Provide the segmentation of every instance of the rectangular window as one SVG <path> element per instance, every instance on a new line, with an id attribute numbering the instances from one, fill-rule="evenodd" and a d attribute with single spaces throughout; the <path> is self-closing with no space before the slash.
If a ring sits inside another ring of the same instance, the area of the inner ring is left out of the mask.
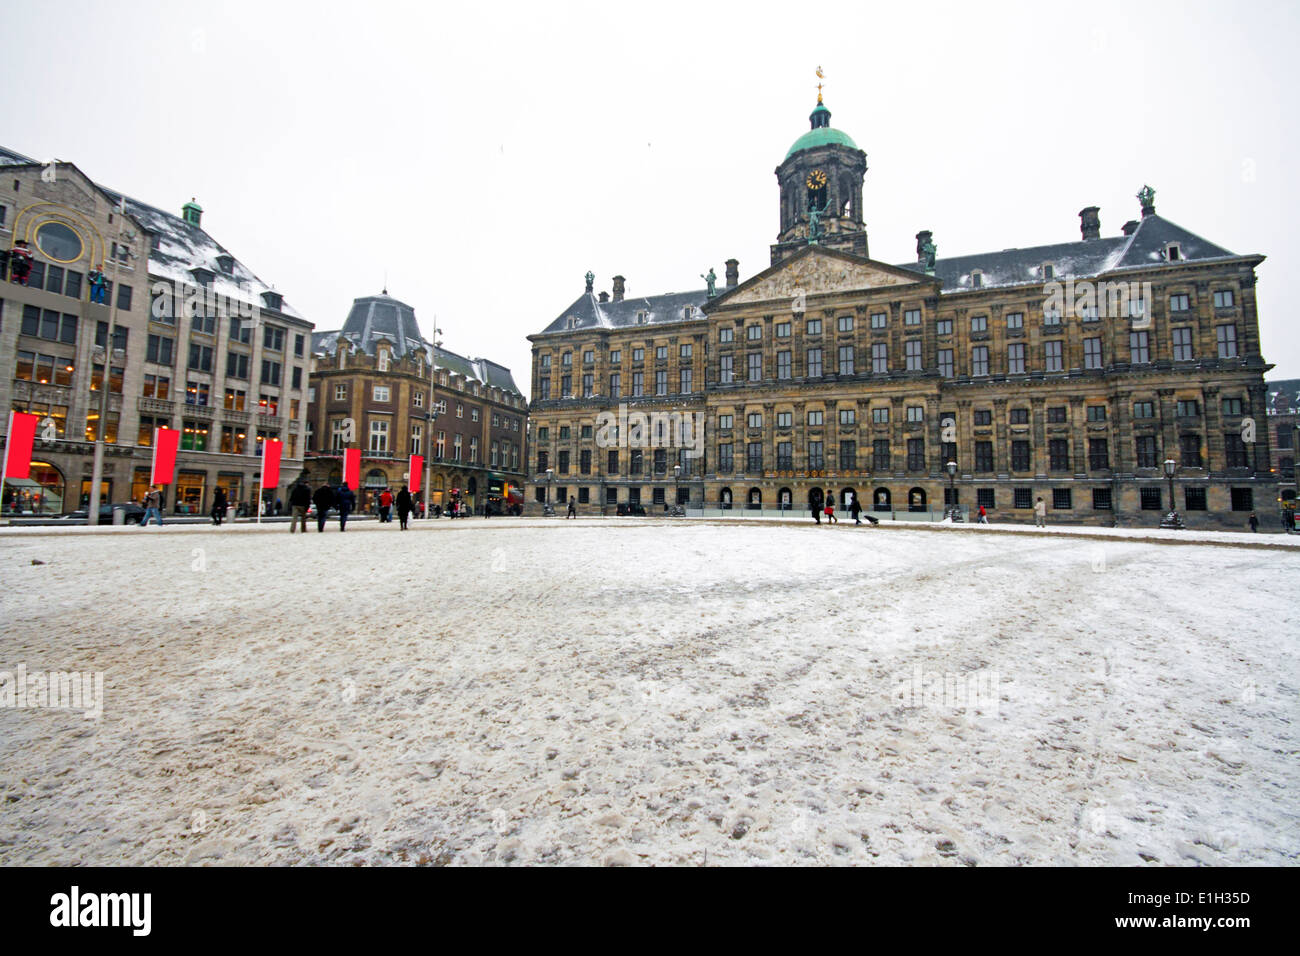
<path id="1" fill-rule="evenodd" d="M 169 366 L 173 364 L 174 356 L 174 338 L 151 334 L 147 335 L 146 361 Z"/>
<path id="2" fill-rule="evenodd" d="M 924 419 L 924 406 L 908 406 L 906 409 L 906 420 L 909 422 L 922 422 Z"/>
<path id="3" fill-rule="evenodd" d="M 819 410 L 812 410 L 807 413 L 807 424 L 810 426 L 823 426 L 823 411 Z"/>
<path id="4" fill-rule="evenodd" d="M 792 374 L 792 353 L 788 350 L 777 352 L 777 376 L 778 380 L 787 380 L 791 378 Z"/>
<path id="5" fill-rule="evenodd" d="M 754 382 L 762 380 L 762 357 L 761 353 L 749 353 L 747 357 L 747 375 L 748 381 Z"/>
<path id="6" fill-rule="evenodd" d="M 763 465 L 762 466 L 763 457 L 762 452 L 763 446 L 761 442 L 749 442 L 747 445 L 747 460 L 746 471 L 752 473 L 757 473 L 762 471 Z"/>
<path id="7" fill-rule="evenodd" d="M 1133 417 L 1136 419 L 1149 419 L 1154 418 L 1154 402 L 1144 401 L 1142 402 L 1135 402 L 1133 406 Z"/>
<path id="8" fill-rule="evenodd" d="M 940 336 L 945 336 L 953 334 L 953 321 L 950 319 L 943 319 L 936 322 L 936 334 Z"/>
<path id="9" fill-rule="evenodd" d="M 1057 472 L 1066 472 L 1070 471 L 1069 456 L 1069 441 L 1065 439 L 1055 439 L 1049 439 L 1049 470 Z"/>
<path id="10" fill-rule="evenodd" d="M 1172 331 L 1173 357 L 1174 361 L 1188 361 L 1193 358 L 1192 339 L 1192 327 L 1174 327 Z"/>
<path id="11" fill-rule="evenodd" d="M 793 470 L 793 445 L 791 441 L 777 442 L 777 470 Z"/>
<path id="12" fill-rule="evenodd" d="M 924 471 L 926 466 L 925 457 L 925 444 L 923 438 L 908 438 L 907 443 L 907 470 L 915 472 Z"/>
<path id="13" fill-rule="evenodd" d="M 1184 467 L 1198 468 L 1202 467 L 1201 439 L 1199 434 L 1188 433 L 1180 435 L 1181 463 Z"/>
<path id="14" fill-rule="evenodd" d="M 1048 424 L 1065 424 L 1068 420 L 1066 406 L 1053 406 L 1046 409 L 1046 419 Z"/>
<path id="15" fill-rule="evenodd" d="M 616 399 L 621 397 L 621 373 L 611 373 L 609 377 L 609 391 L 610 397 Z"/>
<path id="16" fill-rule="evenodd" d="M 840 316 L 837 320 L 837 329 L 839 333 L 851 332 L 854 328 L 854 318 L 851 316 Z"/>
<path id="17" fill-rule="evenodd" d="M 1101 471 L 1110 469 L 1109 461 L 1108 440 L 1101 437 L 1101 439 L 1089 439 L 1088 443 L 1089 451 L 1089 469 L 1093 471 Z"/>
<path id="18" fill-rule="evenodd" d="M 937 364 L 941 377 L 946 378 L 952 378 L 954 375 L 954 350 L 950 349 L 940 349 L 937 353 Z"/>
<path id="19" fill-rule="evenodd" d="M 919 326 L 922 322 L 922 313 L 920 309 L 911 309 L 903 311 L 904 326 Z"/>
<path id="20" fill-rule="evenodd" d="M 872 409 L 872 418 L 873 424 L 887 424 L 890 420 L 890 406 L 877 406 Z"/>
<path id="21" fill-rule="evenodd" d="M 632 397 L 642 397 L 644 394 L 644 373 L 641 371 L 633 371 Z"/>
<path id="22" fill-rule="evenodd" d="M 912 339 L 905 341 L 905 352 L 906 370 L 911 371 L 918 371 L 922 370 L 922 359 L 921 355 L 922 343 L 920 339 Z"/>
<path id="23" fill-rule="evenodd" d="M 1171 312 L 1181 312 L 1188 311 L 1190 307 L 1190 302 L 1188 294 L 1174 294 L 1169 297 L 1169 307 Z"/>
<path id="24" fill-rule="evenodd" d="M 281 382 L 281 363 L 269 360 L 263 360 L 262 365 L 260 383 L 268 385 L 279 386 Z"/>
<path id="25" fill-rule="evenodd" d="M 1031 467 L 1031 455 L 1030 442 L 1026 440 L 1013 440 L 1011 444 L 1011 470 L 1017 472 L 1028 472 Z"/>
<path id="26" fill-rule="evenodd" d="M 1045 371 L 1050 372 L 1058 372 L 1063 371 L 1063 343 L 1059 340 L 1052 340 L 1044 343 L 1045 366 Z"/>
<path id="27" fill-rule="evenodd" d="M 1206 489 L 1202 487 L 1189 487 L 1184 489 L 1185 503 L 1185 511 L 1203 511 L 1207 510 L 1207 502 Z"/>
<path id="28" fill-rule="evenodd" d="M 734 471 L 733 446 L 731 443 L 723 443 L 718 445 L 718 468 L 720 473 L 729 474 Z"/>
<path id="29" fill-rule="evenodd" d="M 856 470 L 856 442 L 851 440 L 842 440 L 839 444 L 839 468 L 843 471 L 851 471 Z"/>
<path id="30" fill-rule="evenodd" d="M 980 473 L 990 473 L 994 471 L 993 447 L 992 441 L 975 441 L 975 472 Z"/>
<path id="31" fill-rule="evenodd" d="M 655 373 L 655 392 L 656 396 L 666 396 L 668 393 L 668 373 L 666 369 L 658 369 Z"/>
<path id="32" fill-rule="evenodd" d="M 746 336 L 748 341 L 756 341 L 761 340 L 762 334 L 762 327 L 757 325 L 746 326 Z"/>
<path id="33" fill-rule="evenodd" d="M 1224 434 L 1226 465 L 1230 468 L 1242 468 L 1247 467 L 1247 452 L 1245 444 L 1238 432 L 1229 432 Z"/>
<path id="34" fill-rule="evenodd" d="M 1146 511 L 1161 511 L 1163 506 L 1163 501 L 1162 490 L 1158 487 L 1144 487 L 1140 489 L 1140 509 Z"/>
<path id="35" fill-rule="evenodd" d="M 211 372 L 213 363 L 213 348 L 191 342 L 189 350 L 188 368 L 192 370 Z"/>
<path id="36" fill-rule="evenodd" d="M 792 332 L 792 327 L 790 322 L 776 323 L 775 330 L 776 337 L 781 338 L 787 338 L 791 336 Z"/>
<path id="37" fill-rule="evenodd" d="M 1107 419 L 1107 407 L 1103 405 L 1089 405 L 1086 409 L 1087 422 L 1105 422 Z"/>
<path id="38" fill-rule="evenodd" d="M 853 346 L 840 346 L 838 349 L 838 374 L 843 375 L 850 375 L 854 374 L 854 350 Z"/>
<path id="39" fill-rule="evenodd" d="M 1026 370 L 1025 363 L 1025 343 L 1021 342 L 1009 343 L 1007 348 L 1008 360 L 1008 374 L 1024 374 Z"/>
<path id="40" fill-rule="evenodd" d="M 778 428 L 787 429 L 792 428 L 792 420 L 793 416 L 791 412 L 778 412 L 776 422 Z"/>
<path id="41" fill-rule="evenodd" d="M 1053 489 L 1053 510 L 1072 510 L 1072 490 L 1068 489 Z"/>
<path id="42" fill-rule="evenodd" d="M 566 475 L 569 473 L 570 461 L 570 452 L 567 450 L 560 450 L 557 454 L 557 474 Z"/>
<path id="43" fill-rule="evenodd" d="M 822 370 L 822 350 L 818 348 L 807 349 L 806 363 L 807 367 L 806 373 L 807 377 L 821 377 L 823 373 Z"/>
<path id="44" fill-rule="evenodd" d="M 870 320 L 870 329 L 877 330 L 885 329 L 888 324 L 888 313 L 883 312 L 871 313 Z"/>
<path id="45" fill-rule="evenodd" d="M 989 348 L 986 346 L 977 346 L 972 349 L 971 368 L 971 372 L 972 376 L 989 376 Z"/>
<path id="46" fill-rule="evenodd" d="M 1028 408 L 1019 407 L 1010 409 L 1009 416 L 1009 423 L 1013 425 L 1024 425 L 1029 423 L 1029 412 Z"/>
<path id="47" fill-rule="evenodd" d="M 856 412 L 854 408 L 841 408 L 839 411 L 839 423 L 843 426 L 849 426 L 856 424 Z"/>
<path id="48" fill-rule="evenodd" d="M 1231 510 L 1235 512 L 1248 512 L 1254 510 L 1253 495 L 1253 488 L 1233 488 L 1230 490 L 1231 502 Z"/>
<path id="49" fill-rule="evenodd" d="M 1230 290 L 1222 290 L 1213 292 L 1214 309 L 1232 308 L 1234 305 L 1234 293 Z"/>
<path id="50" fill-rule="evenodd" d="M 1216 326 L 1216 336 L 1219 358 L 1238 358 L 1237 339 L 1237 330 L 1235 325 L 1228 324 Z"/>
<path id="51" fill-rule="evenodd" d="M 992 426 L 992 411 L 988 409 L 975 409 L 972 414 L 972 418 L 973 424 L 977 427 Z"/>
<path id="52" fill-rule="evenodd" d="M 719 328 L 719 342 L 724 344 L 734 342 L 734 328 Z"/>
<path id="53" fill-rule="evenodd" d="M 1153 468 L 1157 467 L 1156 437 L 1149 435 L 1144 435 L 1135 437 L 1137 468 Z"/>
<path id="54" fill-rule="evenodd" d="M 872 370 L 873 374 L 884 374 L 888 372 L 888 347 L 886 343 L 874 343 L 872 346 Z"/>
<path id="55" fill-rule="evenodd" d="M 1146 364 L 1150 362 L 1149 335 L 1147 331 L 1133 331 L 1129 333 L 1130 355 L 1130 361 L 1134 364 Z"/>
<path id="56" fill-rule="evenodd" d="M 638 347 L 632 349 L 632 358 L 633 362 L 644 362 L 644 348 Z"/>
<path id="57" fill-rule="evenodd" d="M 1093 510 L 1108 511 L 1112 510 L 1112 496 L 1110 488 L 1095 488 L 1092 490 Z"/>
<path id="58" fill-rule="evenodd" d="M 719 379 L 720 384 L 726 385 L 734 383 L 734 356 L 730 355 L 724 355 L 720 357 Z"/>
<path id="59" fill-rule="evenodd" d="M 658 345 L 655 350 L 655 356 L 656 360 L 666 360 L 668 350 L 666 345 Z"/>
<path id="60" fill-rule="evenodd" d="M 679 350 L 679 357 L 683 359 L 688 359 L 692 357 L 693 351 L 693 347 L 691 343 L 685 343 L 680 345 Z"/>
<path id="61" fill-rule="evenodd" d="M 763 417 L 761 412 L 749 412 L 747 418 L 747 424 L 749 428 L 754 429 L 762 428 L 763 422 Z"/>
<path id="62" fill-rule="evenodd" d="M 890 441 L 887 439 L 877 439 L 873 441 L 873 470 L 878 471 L 888 471 L 891 467 L 891 454 Z"/>
<path id="63" fill-rule="evenodd" d="M 1019 312 L 1007 313 L 1005 319 L 1007 330 L 1019 330 L 1023 329 L 1023 313 Z"/>
<path id="64" fill-rule="evenodd" d="M 1084 365 L 1085 369 L 1102 369 L 1102 343 L 1100 337 L 1091 337 L 1083 339 L 1084 353 Z"/>
<path id="65" fill-rule="evenodd" d="M 820 319 L 809 319 L 806 324 L 806 335 L 820 335 L 822 331 L 822 324 Z"/>
<path id="66" fill-rule="evenodd" d="M 1034 506 L 1032 489 L 1028 488 L 1015 488 L 1013 491 L 1013 506 L 1015 509 L 1026 510 L 1030 509 Z"/>
<path id="67" fill-rule="evenodd" d="M 1178 400 L 1176 407 L 1176 413 L 1178 417 L 1186 417 L 1190 418 L 1199 417 L 1199 402 L 1196 400 Z"/>
<path id="68" fill-rule="evenodd" d="M 978 316 L 972 316 L 970 320 L 970 328 L 972 333 L 982 333 L 987 331 L 987 316 L 982 315 Z"/>

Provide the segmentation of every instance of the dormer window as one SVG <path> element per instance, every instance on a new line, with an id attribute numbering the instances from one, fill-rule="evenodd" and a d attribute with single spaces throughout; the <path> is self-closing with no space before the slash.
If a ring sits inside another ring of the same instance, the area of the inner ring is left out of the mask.
<path id="1" fill-rule="evenodd" d="M 377 355 L 377 368 L 379 372 L 388 372 L 390 368 L 390 357 L 389 350 L 384 347 L 379 347 Z"/>
<path id="2" fill-rule="evenodd" d="M 1181 250 L 1180 244 L 1176 242 L 1171 242 L 1166 245 L 1165 250 L 1165 259 L 1168 261 L 1178 261 L 1183 258 Z"/>
<path id="3" fill-rule="evenodd" d="M 215 277 L 214 273 L 204 268 L 198 267 L 189 270 L 198 284 L 206 288 L 210 287 Z"/>
<path id="4" fill-rule="evenodd" d="M 572 330 L 578 328 L 579 322 L 578 317 L 570 315 L 566 319 L 566 330 Z"/>
<path id="5" fill-rule="evenodd" d="M 234 260 L 232 256 L 224 254 L 218 256 L 216 260 L 219 268 L 223 274 L 232 276 Z"/>
<path id="6" fill-rule="evenodd" d="M 1045 280 L 1052 280 L 1055 276 L 1055 269 L 1053 263 L 1044 263 L 1042 266 L 1042 275 Z"/>
<path id="7" fill-rule="evenodd" d="M 640 325 L 645 324 L 648 320 L 648 312 L 644 310 L 636 312 L 636 324 Z"/>
<path id="8" fill-rule="evenodd" d="M 279 311 L 282 307 L 282 295 L 274 291 L 267 291 L 260 294 L 265 306 L 270 309 Z"/>
<path id="9" fill-rule="evenodd" d="M 971 283 L 973 288 L 978 288 L 982 287 L 982 280 L 983 278 L 981 270 L 972 270 L 971 277 Z"/>

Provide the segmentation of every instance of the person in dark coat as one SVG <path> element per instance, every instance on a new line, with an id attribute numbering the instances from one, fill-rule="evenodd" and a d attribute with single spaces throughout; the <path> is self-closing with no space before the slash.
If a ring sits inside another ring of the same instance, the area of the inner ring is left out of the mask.
<path id="1" fill-rule="evenodd" d="M 307 512 L 312 502 L 312 494 L 306 483 L 300 480 L 291 490 L 289 500 L 291 511 L 291 534 L 296 531 L 300 522 L 303 533 L 306 534 L 306 518 Z"/>
<path id="2" fill-rule="evenodd" d="M 356 496 L 346 483 L 340 485 L 335 494 L 335 505 L 339 513 L 340 531 L 346 531 L 346 520 L 356 505 Z"/>
<path id="3" fill-rule="evenodd" d="M 810 511 L 817 525 L 821 523 L 821 505 L 814 500 L 810 502 Z"/>
<path id="4" fill-rule="evenodd" d="M 220 526 L 228 510 L 228 499 L 224 487 L 219 487 L 215 490 L 211 514 L 214 525 Z"/>
<path id="5" fill-rule="evenodd" d="M 407 530 L 409 517 L 415 506 L 407 486 L 404 485 L 396 497 L 396 508 L 398 513 L 400 526 L 400 530 Z"/>
<path id="6" fill-rule="evenodd" d="M 1259 522 L 1256 514 L 1252 513 L 1249 518 L 1249 525 L 1252 532 L 1258 532 Z"/>
<path id="7" fill-rule="evenodd" d="M 335 506 L 335 495 L 329 484 L 322 484 L 311 497 L 317 509 L 318 532 L 323 532 L 330 509 Z"/>
<path id="8" fill-rule="evenodd" d="M 854 492 L 849 508 L 850 513 L 853 518 L 855 524 L 861 525 L 860 517 L 862 509 L 858 496 Z"/>

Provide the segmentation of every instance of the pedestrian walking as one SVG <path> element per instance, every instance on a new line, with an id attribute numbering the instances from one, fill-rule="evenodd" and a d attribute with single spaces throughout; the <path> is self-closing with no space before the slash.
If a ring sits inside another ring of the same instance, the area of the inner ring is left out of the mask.
<path id="1" fill-rule="evenodd" d="M 820 503 L 814 499 L 810 501 L 810 511 L 816 523 L 820 526 L 821 520 L 821 508 Z"/>
<path id="2" fill-rule="evenodd" d="M 340 532 L 345 531 L 347 518 L 355 507 L 356 503 L 356 495 L 345 482 L 339 486 L 335 494 L 335 505 L 338 511 L 340 523 Z"/>
<path id="3" fill-rule="evenodd" d="M 861 524 L 860 518 L 862 510 L 860 502 L 857 498 L 856 494 L 850 494 L 850 501 L 849 510 L 856 526 Z"/>
<path id="4" fill-rule="evenodd" d="M 161 510 L 161 495 L 160 486 L 152 485 L 142 501 L 143 506 L 145 510 L 140 523 L 141 528 L 147 527 L 151 516 L 155 518 L 158 526 L 162 527 Z"/>
<path id="5" fill-rule="evenodd" d="M 308 486 L 304 481 L 300 480 L 291 490 L 289 500 L 291 511 L 291 533 L 296 532 L 301 521 L 301 531 L 306 535 L 307 529 L 307 512 L 312 502 L 312 494 Z"/>
<path id="6" fill-rule="evenodd" d="M 335 504 L 335 496 L 331 487 L 326 482 L 316 490 L 312 497 L 317 510 L 318 531 L 323 533 L 329 511 Z"/>
<path id="7" fill-rule="evenodd" d="M 215 490 L 211 515 L 214 525 L 221 526 L 223 520 L 228 510 L 229 504 L 226 492 L 223 486 L 218 486 Z"/>
<path id="8" fill-rule="evenodd" d="M 576 498 L 571 496 L 568 500 L 568 506 L 566 516 L 566 520 L 573 517 L 576 521 Z"/>
<path id="9" fill-rule="evenodd" d="M 1257 534 L 1259 525 L 1259 521 L 1255 513 L 1251 513 L 1249 520 L 1249 525 L 1252 532 Z"/>
<path id="10" fill-rule="evenodd" d="M 838 521 L 835 515 L 835 511 L 833 497 L 827 496 L 823 514 L 826 516 L 828 524 L 837 524 Z"/>
<path id="11" fill-rule="evenodd" d="M 981 504 L 978 511 L 978 523 L 984 524 L 988 524 L 987 513 L 985 507 Z"/>
<path id="12" fill-rule="evenodd" d="M 1045 528 L 1045 524 L 1046 506 L 1043 498 L 1040 495 L 1035 502 L 1034 513 L 1035 526 L 1041 528 Z"/>
<path id="13" fill-rule="evenodd" d="M 391 523 L 391 514 L 394 497 L 389 489 L 386 486 L 379 495 L 379 509 L 380 521 L 383 523 Z"/>
<path id="14" fill-rule="evenodd" d="M 396 497 L 396 506 L 400 523 L 400 530 L 408 530 L 408 523 L 411 513 L 415 510 L 415 506 L 408 488 L 404 485 Z"/>

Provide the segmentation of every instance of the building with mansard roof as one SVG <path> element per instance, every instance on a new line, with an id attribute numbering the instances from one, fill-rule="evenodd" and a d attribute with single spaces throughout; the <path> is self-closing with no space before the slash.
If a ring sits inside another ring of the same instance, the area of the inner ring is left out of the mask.
<path id="1" fill-rule="evenodd" d="M 869 512 L 919 518 L 984 506 L 994 521 L 1030 521 L 1041 497 L 1052 521 L 1114 525 L 1156 525 L 1173 506 L 1191 527 L 1244 528 L 1251 512 L 1275 528 L 1278 491 L 1269 428 L 1251 428 L 1266 411 L 1265 371 L 1255 299 L 1256 270 L 1264 256 L 1236 254 L 1157 214 L 1153 189 L 1141 189 L 1136 214 L 1116 235 L 1103 235 L 1097 206 L 1079 211 L 1079 239 L 941 258 L 933 230 L 918 230 L 915 261 L 887 264 L 870 258 L 862 197 L 868 158 L 851 136 L 834 128 L 822 97 L 777 169 L 779 227 L 769 267 L 741 282 L 736 260 L 726 261 L 725 280 L 702 290 L 633 296 L 624 277 L 615 277 L 612 294 L 596 293 L 590 272 L 584 292 L 530 338 L 533 351 L 529 506 L 575 497 L 579 512 L 667 508 L 674 498 L 693 507 L 808 510 L 831 497 L 843 507 L 856 497 Z M 682 421 L 704 423 L 700 455 L 670 435 Z M 1172 502 L 1164 462 L 1175 468 Z M 616 414 L 622 430 L 599 428 Z"/>
<path id="2" fill-rule="evenodd" d="M 362 450 L 360 505 L 367 508 L 382 489 L 398 490 L 409 481 L 409 456 L 419 455 L 429 459 L 429 506 L 446 506 L 453 489 L 478 512 L 509 510 L 512 489 L 521 490 L 526 456 L 526 403 L 508 368 L 486 359 L 464 357 L 423 336 L 412 307 L 385 292 L 355 300 L 341 329 L 315 333 L 307 431 L 307 473 L 311 482 L 341 482 L 343 448 L 359 446 Z"/>
<path id="3" fill-rule="evenodd" d="M 202 209 L 192 200 L 175 215 L 95 183 L 73 163 L 43 162 L 0 148 L 0 251 L 5 259 L 0 295 L 0 405 L 43 417 L 31 479 L 6 483 L 5 511 L 51 514 L 76 510 L 91 499 L 93 444 L 101 433 L 107 445 L 99 497 L 103 503 L 139 500 L 148 486 L 154 429 L 160 425 L 182 431 L 175 484 L 163 491 L 167 513 L 207 514 L 218 486 L 225 490 L 233 507 L 252 510 L 260 473 L 260 444 L 270 438 L 284 441 L 282 475 L 286 481 L 301 472 L 311 323 L 202 227 Z M 24 283 L 13 271 L 13 249 L 31 250 L 30 271 Z M 95 269 L 107 276 L 102 296 L 91 278 Z M 107 411 L 101 423 L 101 386 L 107 377 Z M 112 358 L 103 350 L 111 338 Z"/>

